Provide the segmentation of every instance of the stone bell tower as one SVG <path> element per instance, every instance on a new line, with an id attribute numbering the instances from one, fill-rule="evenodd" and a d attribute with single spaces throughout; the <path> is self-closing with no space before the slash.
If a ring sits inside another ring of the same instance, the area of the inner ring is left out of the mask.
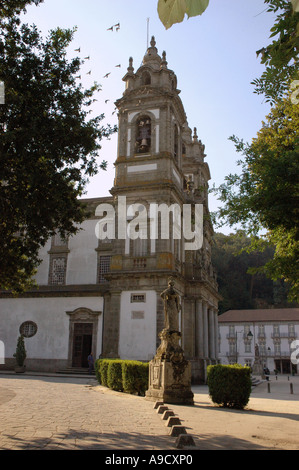
<path id="1" fill-rule="evenodd" d="M 217 360 L 217 310 L 218 301 L 217 286 L 211 261 L 211 237 L 213 232 L 209 217 L 207 197 L 208 181 L 210 177 L 208 165 L 204 161 L 204 147 L 198 138 L 195 129 L 192 135 L 180 97 L 175 73 L 168 68 L 165 51 L 159 56 L 154 36 L 140 66 L 135 72 L 132 57 L 124 77 L 125 90 L 121 98 L 116 101 L 119 118 L 118 145 L 114 184 L 111 190 L 115 206 L 125 199 L 126 207 L 130 207 L 124 222 L 130 224 L 135 220 L 135 230 L 138 226 L 139 236 L 135 239 L 120 232 L 120 214 L 117 212 L 116 235 L 111 252 L 110 272 L 107 276 L 109 283 L 109 294 L 105 300 L 106 310 L 104 321 L 103 355 L 125 358 L 136 358 L 133 352 L 138 350 L 138 341 L 144 357 L 138 359 L 147 360 L 154 356 L 160 341 L 158 336 L 163 327 L 164 318 L 163 305 L 160 295 L 167 285 L 170 275 L 175 278 L 176 288 L 181 300 L 182 308 L 179 319 L 184 351 L 191 361 L 194 374 L 199 380 L 203 377 L 206 365 Z M 182 213 L 184 205 L 193 205 L 202 204 L 204 217 L 203 244 L 199 249 L 187 251 L 184 239 L 179 233 L 182 228 L 170 211 L 166 214 L 169 219 L 169 237 L 161 237 L 161 219 L 157 226 L 156 236 L 152 236 L 151 207 L 155 204 L 160 207 L 179 208 L 179 217 Z M 143 332 L 146 338 L 152 338 L 147 350 L 139 331 Z M 134 307 L 134 300 L 142 297 L 146 300 Z"/>
<path id="2" fill-rule="evenodd" d="M 133 190 L 136 199 L 137 187 L 144 191 L 146 185 L 157 191 L 156 197 L 165 186 L 170 190 L 181 192 L 184 176 L 182 172 L 182 132 L 186 122 L 186 118 L 177 87 L 177 78 L 173 71 L 167 69 L 166 52 L 162 53 L 162 59 L 158 54 L 154 37 L 143 60 L 142 66 L 134 73 L 133 59 L 130 58 L 127 72 L 123 79 L 126 85 L 123 97 L 116 102 L 119 112 L 119 127 L 118 154 L 116 164 L 116 173 L 113 194 L 119 194 L 123 191 Z"/>

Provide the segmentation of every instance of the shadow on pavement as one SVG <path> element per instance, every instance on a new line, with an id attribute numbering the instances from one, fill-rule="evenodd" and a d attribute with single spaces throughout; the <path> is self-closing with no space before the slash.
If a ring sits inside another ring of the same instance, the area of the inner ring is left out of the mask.
<path id="1" fill-rule="evenodd" d="M 100 433 L 75 430 L 71 429 L 66 432 L 61 432 L 53 433 L 52 437 L 31 437 L 24 438 L 7 434 L 2 436 L 3 441 L 6 437 L 9 441 L 6 448 L 5 443 L 0 444 L 0 450 L 36 450 L 40 449 L 49 450 L 104 450 L 125 451 L 145 450 L 170 449 L 170 436 L 161 437 L 142 435 L 138 433 L 114 432 L 116 433 Z"/>

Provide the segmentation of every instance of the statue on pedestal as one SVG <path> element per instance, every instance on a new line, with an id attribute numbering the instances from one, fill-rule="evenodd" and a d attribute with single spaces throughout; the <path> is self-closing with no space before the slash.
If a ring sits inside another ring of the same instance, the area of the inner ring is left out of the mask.
<path id="1" fill-rule="evenodd" d="M 180 301 L 179 297 L 174 289 L 174 282 L 171 277 L 168 282 L 168 288 L 161 293 L 161 298 L 163 299 L 164 303 L 165 328 L 170 331 L 179 331 L 179 312 L 181 309 Z"/>
<path id="2" fill-rule="evenodd" d="M 254 363 L 252 369 L 252 375 L 258 376 L 262 376 L 263 379 L 264 377 L 264 376 L 261 358 L 260 357 L 259 348 L 258 344 L 255 344 L 255 356 Z"/>
<path id="3" fill-rule="evenodd" d="M 171 277 L 168 282 L 168 287 L 161 294 L 164 304 L 164 328 L 159 335 L 161 343 L 157 350 L 155 357 L 150 363 L 150 368 L 149 389 L 146 393 L 147 399 L 161 399 L 166 403 L 176 403 L 193 404 L 193 394 L 191 390 L 191 363 L 185 359 L 183 350 L 180 344 L 181 334 L 179 330 L 179 311 L 181 310 L 180 299 L 174 288 L 174 282 Z"/>

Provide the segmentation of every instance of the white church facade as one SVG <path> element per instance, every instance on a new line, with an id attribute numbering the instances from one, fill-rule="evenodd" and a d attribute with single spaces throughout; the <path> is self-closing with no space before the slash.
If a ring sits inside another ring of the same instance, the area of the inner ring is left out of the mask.
<path id="1" fill-rule="evenodd" d="M 41 262 L 36 277 L 37 288 L 15 297 L 3 292 L 0 296 L 0 340 L 4 346 L 5 356 L 0 368 L 13 368 L 15 350 L 19 333 L 24 334 L 27 353 L 27 369 L 57 371 L 67 368 L 87 367 L 87 355 L 92 351 L 95 357 L 116 357 L 148 361 L 152 359 L 160 342 L 159 335 L 164 323 L 163 303 L 160 294 L 166 287 L 170 276 L 174 279 L 176 289 L 181 298 L 180 326 L 183 347 L 187 359 L 191 360 L 193 381 L 199 383 L 205 380 L 207 365 L 218 361 L 218 292 L 216 278 L 211 261 L 211 240 L 213 232 L 208 209 L 208 183 L 210 175 L 203 144 L 189 127 L 177 85 L 176 75 L 168 68 L 165 53 L 160 56 L 153 37 L 142 64 L 135 73 L 131 57 L 124 80 L 125 88 L 123 95 L 116 103 L 119 119 L 118 143 L 114 183 L 109 196 L 83 200 L 90 214 L 76 235 L 64 241 L 58 236 L 52 237 L 40 251 Z M 162 236 L 162 226 L 169 229 L 169 236 Z M 158 208 L 158 218 L 153 221 L 153 211 Z M 183 225 L 188 214 L 190 228 Z M 139 236 L 134 238 L 138 226 Z M 132 232 L 127 231 L 131 223 Z"/>

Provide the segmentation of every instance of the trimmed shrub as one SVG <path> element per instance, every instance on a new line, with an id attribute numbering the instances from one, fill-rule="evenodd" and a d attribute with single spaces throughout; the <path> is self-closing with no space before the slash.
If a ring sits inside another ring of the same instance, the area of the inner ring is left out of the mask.
<path id="1" fill-rule="evenodd" d="M 95 363 L 95 372 L 98 382 L 102 385 L 118 391 L 123 391 L 127 393 L 143 396 L 148 388 L 149 363 L 144 363 L 140 361 L 113 359 L 98 359 Z"/>
<path id="2" fill-rule="evenodd" d="M 107 387 L 108 385 L 108 379 L 107 375 L 108 373 L 108 367 L 111 360 L 109 359 L 99 359 L 98 364 L 98 369 L 99 373 L 100 381 L 101 384 Z"/>
<path id="3" fill-rule="evenodd" d="M 149 364 L 137 361 L 123 361 L 122 368 L 122 372 L 123 388 L 125 392 L 132 394 L 137 394 L 140 396 L 144 396 L 148 386 Z"/>
<path id="4" fill-rule="evenodd" d="M 24 336 L 22 335 L 20 335 L 18 339 L 17 344 L 16 352 L 14 355 L 14 356 L 16 359 L 17 365 L 21 367 L 23 366 L 27 355 L 26 352 L 24 340 Z"/>
<path id="5" fill-rule="evenodd" d="M 122 367 L 123 361 L 119 360 L 110 360 L 108 365 L 107 374 L 107 386 L 111 389 L 117 391 L 123 391 L 122 374 Z"/>
<path id="6" fill-rule="evenodd" d="M 96 378 L 101 385 L 101 380 L 99 368 L 100 363 L 100 359 L 96 359 L 95 364 L 95 374 Z"/>
<path id="7" fill-rule="evenodd" d="M 238 364 L 232 365 L 218 365 L 212 365 L 207 367 L 207 381 L 209 389 L 209 394 L 213 402 L 221 406 L 230 408 L 243 409 L 248 403 L 251 391 L 251 384 L 250 367 L 244 367 Z"/>

